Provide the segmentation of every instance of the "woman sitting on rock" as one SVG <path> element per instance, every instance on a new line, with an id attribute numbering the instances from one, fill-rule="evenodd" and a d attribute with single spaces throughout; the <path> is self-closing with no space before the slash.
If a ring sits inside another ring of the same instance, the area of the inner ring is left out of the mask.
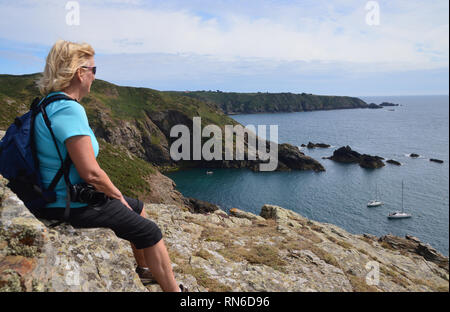
<path id="1" fill-rule="evenodd" d="M 90 92 L 91 85 L 95 78 L 96 70 L 93 48 L 88 44 L 81 44 L 60 40 L 54 44 L 47 57 L 45 70 L 38 84 L 41 94 L 47 97 L 59 93 L 64 94 L 74 100 L 61 100 L 50 103 L 46 108 L 61 156 L 65 159 L 68 152 L 73 164 L 70 168 L 69 175 L 71 184 L 87 183 L 106 195 L 103 203 L 94 206 L 79 202 L 70 202 L 70 214 L 68 222 L 76 228 L 108 228 L 113 230 L 117 236 L 130 242 L 138 266 L 136 270 L 142 280 L 154 278 L 164 291 L 181 291 L 175 280 L 168 253 L 162 238 L 162 233 L 156 224 L 145 217 L 143 203 L 138 200 L 126 197 L 115 187 L 108 176 L 100 167 L 96 160 L 99 148 L 96 138 L 89 125 L 84 108 L 79 104 L 82 98 Z M 61 160 L 50 132 L 41 113 L 36 116 L 35 129 L 35 140 L 43 184 L 47 188 L 61 166 Z M 65 179 L 60 179 L 55 189 L 57 196 L 56 202 L 47 205 L 40 217 L 50 220 L 63 220 L 67 196 Z"/>

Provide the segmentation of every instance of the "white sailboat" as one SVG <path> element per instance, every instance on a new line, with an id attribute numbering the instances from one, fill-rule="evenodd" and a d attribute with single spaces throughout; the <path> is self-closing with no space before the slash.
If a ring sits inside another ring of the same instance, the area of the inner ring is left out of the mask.
<path id="1" fill-rule="evenodd" d="M 395 219 L 410 218 L 411 216 L 411 214 L 405 213 L 404 210 L 403 196 L 404 184 L 402 180 L 402 210 L 401 212 L 397 211 L 395 212 L 389 213 L 388 218 L 391 219 Z"/>
<path id="2" fill-rule="evenodd" d="M 378 200 L 378 190 L 376 185 L 376 194 L 375 199 L 368 202 L 367 207 L 375 207 L 380 206 L 384 204 L 382 201 Z"/>

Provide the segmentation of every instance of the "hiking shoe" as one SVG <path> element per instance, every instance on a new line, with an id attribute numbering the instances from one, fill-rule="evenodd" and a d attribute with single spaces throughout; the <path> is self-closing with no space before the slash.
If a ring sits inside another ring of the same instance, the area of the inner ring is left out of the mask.
<path id="1" fill-rule="evenodd" d="M 180 284 L 179 287 L 182 293 L 183 292 L 189 292 L 188 288 L 187 288 L 182 284 Z"/>
<path id="2" fill-rule="evenodd" d="M 153 276 L 149 268 L 143 268 L 138 266 L 135 270 L 144 286 L 149 284 L 156 283 L 157 283 L 156 279 Z"/>

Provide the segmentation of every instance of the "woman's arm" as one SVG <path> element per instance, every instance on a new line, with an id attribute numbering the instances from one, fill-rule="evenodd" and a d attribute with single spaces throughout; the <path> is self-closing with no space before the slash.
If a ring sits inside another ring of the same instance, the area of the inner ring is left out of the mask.
<path id="1" fill-rule="evenodd" d="M 95 189 L 106 194 L 108 196 L 112 198 L 118 199 L 127 207 L 131 209 L 121 193 L 113 184 L 106 173 L 101 169 L 96 160 L 90 136 L 74 136 L 69 138 L 65 141 L 66 147 L 78 173 L 83 180 L 95 187 Z"/>

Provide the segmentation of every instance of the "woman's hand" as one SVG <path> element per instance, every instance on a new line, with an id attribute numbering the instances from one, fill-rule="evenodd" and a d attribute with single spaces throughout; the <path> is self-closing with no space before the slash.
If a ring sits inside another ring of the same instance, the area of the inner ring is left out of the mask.
<path id="1" fill-rule="evenodd" d="M 109 197 L 120 200 L 128 209 L 133 210 L 126 201 L 121 193 L 113 184 L 105 172 L 101 169 L 96 160 L 90 137 L 91 136 L 76 136 L 68 138 L 65 142 L 68 152 L 80 177 L 86 182 L 92 185 L 96 190 L 104 193 Z"/>
<path id="2" fill-rule="evenodd" d="M 129 205 L 127 201 L 125 200 L 123 196 L 120 198 L 121 203 L 127 207 L 128 209 L 133 210 Z"/>

